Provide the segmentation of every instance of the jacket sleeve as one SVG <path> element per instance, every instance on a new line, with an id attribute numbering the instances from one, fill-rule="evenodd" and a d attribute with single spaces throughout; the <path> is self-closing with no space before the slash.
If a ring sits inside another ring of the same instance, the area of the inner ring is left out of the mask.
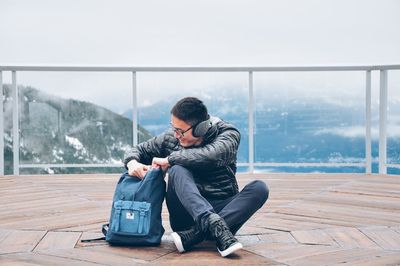
<path id="1" fill-rule="evenodd" d="M 168 157 L 169 163 L 171 165 L 181 165 L 187 167 L 198 167 L 223 166 L 228 165 L 235 161 L 240 140 L 240 134 L 238 130 L 233 127 L 229 127 L 220 132 L 218 136 L 211 142 L 203 146 L 186 149 L 181 150 L 172 152 Z"/>
<path id="2" fill-rule="evenodd" d="M 124 164 L 125 168 L 127 168 L 127 164 L 133 159 L 137 161 L 146 165 L 150 165 L 152 161 L 153 157 L 162 157 L 163 151 L 164 150 L 163 145 L 165 137 L 165 133 L 160 135 L 152 138 L 135 146 L 131 149 L 125 153 Z"/>

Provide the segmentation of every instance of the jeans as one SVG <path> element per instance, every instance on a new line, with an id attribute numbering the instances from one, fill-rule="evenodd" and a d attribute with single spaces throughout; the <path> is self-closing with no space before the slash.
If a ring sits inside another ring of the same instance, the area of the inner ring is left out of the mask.
<path id="1" fill-rule="evenodd" d="M 212 213 L 216 213 L 222 217 L 226 222 L 234 235 L 246 221 L 260 208 L 261 208 L 268 198 L 269 192 L 268 188 L 264 182 L 257 180 L 253 181 L 248 184 L 237 194 L 229 198 L 220 200 L 212 199 L 208 199 L 201 195 L 195 183 L 192 172 L 182 166 L 176 165 L 169 168 L 168 186 L 167 188 L 166 201 L 169 213 L 171 227 L 173 231 L 181 231 L 189 228 L 195 226 L 203 232 L 207 232 L 208 226 L 208 216 Z"/>

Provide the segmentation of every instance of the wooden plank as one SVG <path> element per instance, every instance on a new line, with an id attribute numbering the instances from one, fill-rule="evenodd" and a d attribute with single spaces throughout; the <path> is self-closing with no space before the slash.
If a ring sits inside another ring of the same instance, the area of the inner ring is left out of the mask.
<path id="1" fill-rule="evenodd" d="M 24 265 L 22 266 L 29 265 L 29 266 L 36 265 L 46 265 L 51 266 L 58 265 L 85 266 L 89 266 L 100 265 L 82 260 L 78 260 L 74 258 L 65 258 L 54 256 L 42 254 L 32 253 L 19 253 L 17 254 L 0 255 L 0 265 L 5 266 L 12 266 L 19 265 L 17 266 Z"/>
<path id="2" fill-rule="evenodd" d="M 361 231 L 368 237 L 381 247 L 386 250 L 396 250 L 400 251 L 400 233 L 395 230 L 392 229 L 384 226 L 372 226 L 374 227 L 359 228 L 360 232 Z"/>
<path id="3" fill-rule="evenodd" d="M 274 260 L 283 263 L 287 263 L 291 261 L 298 260 L 310 256 L 310 254 L 317 255 L 323 255 L 332 252 L 337 251 L 342 249 L 340 248 L 331 246 L 319 245 L 308 245 L 285 243 L 262 243 L 257 245 L 246 247 L 246 249 L 251 251 L 257 254 Z"/>
<path id="4" fill-rule="evenodd" d="M 87 206 L 100 208 L 99 204 L 96 204 L 92 202 L 87 202 L 76 200 L 70 200 L 66 199 L 64 203 L 61 198 L 60 200 L 54 201 L 50 203 L 43 202 L 40 206 L 29 208 L 29 206 L 23 206 L 7 211 L 0 212 L 2 216 L 8 219 L 11 219 L 15 217 L 20 217 L 22 216 L 26 218 L 28 216 L 46 216 L 47 214 L 62 213 L 73 212 L 80 209 L 84 208 Z M 2 223 L 6 223 L 4 220 Z M 22 204 L 25 205 L 27 204 Z"/>
<path id="5" fill-rule="evenodd" d="M 329 252 L 322 254 L 316 254 L 310 253 L 302 257 L 288 260 L 286 260 L 289 264 L 294 265 L 307 265 L 311 266 L 314 265 L 316 266 L 329 264 L 330 265 L 346 264 L 351 265 L 357 264 L 367 261 L 373 261 L 377 262 L 386 256 L 392 256 L 396 254 L 390 253 L 380 250 L 358 249 L 348 249 L 342 250 Z M 396 259 L 392 257 L 391 260 Z"/>
<path id="6" fill-rule="evenodd" d="M 8 211 L 1 211 L 0 214 L 3 218 L 0 223 L 1 224 L 5 224 L 11 220 L 19 219 L 20 218 L 25 219 L 29 217 L 33 217 L 37 216 L 42 217 L 55 213 L 66 212 L 78 210 L 82 208 L 82 206 L 86 206 L 87 203 L 77 200 L 71 200 L 65 199 L 65 201 L 59 199 L 55 201 L 49 201 L 51 202 L 45 201 L 41 202 L 41 204 L 37 206 L 33 205 L 32 207 L 27 206 L 26 204 L 22 204 L 18 207 L 14 207 L 10 206 L 11 209 Z M 89 205 L 93 205 L 93 203 L 88 203 Z"/>
<path id="7" fill-rule="evenodd" d="M 256 226 L 251 226 L 250 223 L 249 224 L 245 224 L 237 233 L 236 235 L 255 235 L 272 234 L 277 232 L 276 230 L 272 230 Z M 250 221 L 248 222 L 253 221 L 259 220 L 262 218 L 259 216 L 255 216 L 257 217 L 251 217 Z"/>
<path id="8" fill-rule="evenodd" d="M 313 201 L 304 200 L 293 206 L 293 208 L 305 208 L 316 211 L 321 212 L 328 212 L 337 214 L 349 217 L 362 217 L 371 220 L 376 220 L 394 222 L 396 225 L 400 219 L 400 212 L 393 212 L 393 210 L 387 210 L 379 208 L 371 208 L 363 206 L 352 207 L 346 204 L 345 205 L 334 202 L 330 203 L 322 203 L 317 200 Z M 350 214 L 348 211 L 351 209 Z M 376 217 L 378 213 L 378 217 Z"/>
<path id="9" fill-rule="evenodd" d="M 291 233 L 294 238 L 300 243 L 302 244 L 306 244 L 323 245 L 338 246 L 336 242 L 331 238 L 329 234 L 328 234 L 323 230 L 319 229 L 316 229 L 312 230 L 306 230 L 292 231 Z"/>
<path id="10" fill-rule="evenodd" d="M 391 229 L 396 231 L 396 232 L 400 233 L 400 225 L 396 226 L 392 226 L 390 227 Z"/>
<path id="11" fill-rule="evenodd" d="M 400 210 L 400 198 L 391 198 L 375 196 L 366 195 L 358 196 L 354 194 L 344 193 L 331 192 L 327 192 L 322 194 L 316 195 L 306 199 L 309 201 L 312 201 L 322 203 L 333 203 L 342 205 L 346 205 L 348 207 L 364 207 L 384 209 L 391 210 Z"/>
<path id="12" fill-rule="evenodd" d="M 354 225 L 354 226 L 383 224 L 390 225 L 397 225 L 400 219 L 400 215 L 396 213 L 387 211 L 385 212 L 377 209 L 375 210 L 367 210 L 360 208 L 352 208 L 344 206 L 331 205 L 314 203 L 315 202 L 301 202 L 290 208 L 280 208 L 277 213 L 292 215 L 297 215 L 301 216 L 323 218 L 332 220 L 337 221 L 343 221 L 348 222 Z"/>
<path id="13" fill-rule="evenodd" d="M 59 229 L 88 224 L 99 223 L 103 222 L 108 219 L 109 214 L 109 210 L 100 209 L 96 206 L 89 208 L 88 209 L 86 205 L 86 209 L 82 207 L 79 211 L 75 211 L 70 213 L 57 213 L 53 215 L 49 215 L 44 217 L 33 217 L 23 220 L 19 219 L 15 221 L 8 222 L 2 225 L 2 227 L 11 226 L 20 229 L 25 228 L 41 230 L 42 229 L 54 230 Z"/>
<path id="14" fill-rule="evenodd" d="M 98 252 L 107 255 L 125 257 L 132 258 L 141 261 L 152 261 L 165 256 L 170 253 L 178 253 L 175 246 L 172 241 L 162 242 L 159 246 L 153 247 L 119 247 L 107 245 L 103 245 L 91 246 L 83 249 L 89 251 Z M 213 252 L 215 249 L 215 245 L 216 244 L 212 243 L 213 247 Z"/>
<path id="15" fill-rule="evenodd" d="M 242 264 L 249 265 L 283 265 L 283 264 L 273 260 L 253 253 L 243 249 L 230 256 L 225 258 L 221 257 L 215 247 L 214 243 L 207 242 L 202 245 L 196 246 L 196 248 L 190 252 L 184 253 L 172 252 L 151 262 L 152 265 L 220 265 L 238 265 Z"/>
<path id="16" fill-rule="evenodd" d="M 34 251 L 38 251 L 50 249 L 69 249 L 74 248 L 82 233 L 78 232 L 48 232 L 45 236 L 39 243 L 34 250 Z"/>
<path id="17" fill-rule="evenodd" d="M 400 265 L 400 253 L 398 252 L 395 252 L 391 253 L 383 253 L 379 254 L 376 256 L 367 256 L 360 258 L 356 261 L 351 262 L 351 266 L 371 266 L 392 265 Z"/>
<path id="18" fill-rule="evenodd" d="M 303 230 L 301 229 L 308 230 L 340 226 L 353 226 L 354 222 L 342 221 L 334 219 L 337 217 L 315 217 L 311 215 L 319 215 L 312 213 L 311 214 L 307 213 L 306 214 L 301 210 L 291 210 L 289 215 L 287 212 L 283 213 L 271 213 L 265 215 L 264 219 L 255 221 L 254 220 L 248 221 L 252 226 L 256 226 L 283 231 L 288 231 Z"/>
<path id="19" fill-rule="evenodd" d="M 266 234 L 262 235 L 258 235 L 259 239 L 264 243 L 295 243 L 297 244 L 298 243 L 291 233 L 287 232 L 278 232 L 280 233 Z"/>
<path id="20" fill-rule="evenodd" d="M 141 265 L 146 263 L 146 261 L 134 258 L 135 255 L 141 255 L 142 251 L 137 253 L 131 252 L 130 256 L 121 256 L 118 254 L 107 253 L 102 250 L 93 249 L 85 248 L 74 248 L 76 249 L 53 250 L 45 250 L 38 252 L 38 254 L 52 256 L 67 259 L 72 259 L 85 262 L 94 263 L 105 265 L 126 265 L 128 266 L 140 264 Z M 118 249 L 123 249 L 122 247 Z"/>
<path id="21" fill-rule="evenodd" d="M 33 250 L 35 246 L 36 246 L 46 233 L 46 231 L 26 231 L 10 230 L 8 234 L 4 237 L 0 243 L 0 254 L 4 254 L 18 252 L 28 252 Z"/>
<path id="22" fill-rule="evenodd" d="M 13 231 L 9 230 L 0 228 L 0 244 L 6 237 L 7 239 L 8 235 Z"/>
<path id="23" fill-rule="evenodd" d="M 354 187 L 348 188 L 343 188 L 339 187 L 341 188 L 335 188 L 330 191 L 332 191 L 340 193 L 347 193 L 356 195 L 361 196 L 365 195 L 370 196 L 375 196 L 398 199 L 400 196 L 400 194 L 396 191 L 391 190 L 387 189 L 376 190 L 373 188 L 367 188 L 369 189 L 363 188 Z"/>
<path id="24" fill-rule="evenodd" d="M 75 247 L 78 248 L 83 247 L 104 245 L 106 246 L 110 245 L 104 240 L 95 241 L 87 242 L 81 242 L 81 240 L 96 239 L 102 237 L 104 237 L 103 233 L 99 232 L 83 232 Z"/>
<path id="25" fill-rule="evenodd" d="M 332 237 L 333 240 L 339 245 L 344 248 L 354 248 L 377 249 L 381 248 L 374 242 L 359 230 L 357 228 L 341 227 L 339 228 L 334 228 L 324 229 L 325 232 Z"/>
<path id="26" fill-rule="evenodd" d="M 262 241 L 260 239 L 257 235 L 244 235 L 240 236 L 235 236 L 242 245 L 247 246 L 254 245 Z M 172 237 L 168 236 L 169 237 L 165 240 L 172 242 L 173 241 Z"/>
<path id="27" fill-rule="evenodd" d="M 55 230 L 57 231 L 75 231 L 92 233 L 96 233 L 101 232 L 102 225 L 109 222 L 108 221 L 105 217 L 104 220 L 103 220 L 99 222 L 76 225 L 71 227 L 66 227 L 58 229 Z"/>

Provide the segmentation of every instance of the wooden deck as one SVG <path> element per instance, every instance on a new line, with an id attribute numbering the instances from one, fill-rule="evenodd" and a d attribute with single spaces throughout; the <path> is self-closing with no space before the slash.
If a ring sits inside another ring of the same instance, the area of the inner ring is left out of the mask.
<path id="1" fill-rule="evenodd" d="M 225 259 L 220 257 L 213 243 L 207 241 L 191 252 L 183 254 L 177 252 L 169 235 L 168 213 L 164 205 L 163 217 L 166 233 L 160 247 L 144 248 L 133 248 L 111 247 L 105 242 L 82 244 L 79 240 L 100 236 L 100 226 L 108 219 L 112 196 L 118 175 L 81 175 L 0 177 L 0 265 L 131 265 L 140 264 L 203 265 L 332 265 L 339 264 L 360 265 L 400 265 L 400 176 L 344 174 L 259 174 L 255 175 L 238 175 L 240 188 L 253 179 L 263 179 L 270 187 L 270 198 L 265 206 L 239 231 L 238 237 L 246 247 L 237 254 Z"/>

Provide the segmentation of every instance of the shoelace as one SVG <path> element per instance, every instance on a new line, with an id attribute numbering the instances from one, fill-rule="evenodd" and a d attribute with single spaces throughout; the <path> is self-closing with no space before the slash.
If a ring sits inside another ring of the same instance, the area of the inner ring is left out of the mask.
<path id="1" fill-rule="evenodd" d="M 229 230 L 226 225 L 223 224 L 222 221 L 216 221 L 216 222 L 213 227 L 214 231 L 214 234 L 217 239 L 216 239 L 223 250 L 225 249 L 234 243 L 237 242 L 235 238 Z"/>

